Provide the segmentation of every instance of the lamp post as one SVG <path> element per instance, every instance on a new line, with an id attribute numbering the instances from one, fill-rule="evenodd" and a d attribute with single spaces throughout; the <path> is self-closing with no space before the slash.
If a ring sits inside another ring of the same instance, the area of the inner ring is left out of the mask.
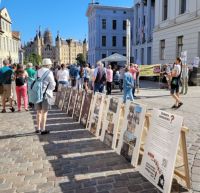
<path id="1" fill-rule="evenodd" d="M 127 19 L 126 22 L 126 52 L 127 62 L 127 66 L 130 67 L 130 58 L 131 44 L 131 27 L 130 20 Z"/>

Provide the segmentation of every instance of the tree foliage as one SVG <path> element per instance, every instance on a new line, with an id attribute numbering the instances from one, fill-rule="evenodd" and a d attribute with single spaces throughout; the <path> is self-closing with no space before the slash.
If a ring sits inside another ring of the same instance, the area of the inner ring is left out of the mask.
<path id="1" fill-rule="evenodd" d="M 40 55 L 33 53 L 32 53 L 27 57 L 25 57 L 24 62 L 26 65 L 29 61 L 30 62 L 34 65 L 38 65 L 42 63 L 42 57 Z"/>
<path id="2" fill-rule="evenodd" d="M 84 54 L 80 53 L 77 55 L 76 61 L 77 59 L 77 64 L 81 66 L 82 66 L 86 64 L 86 60 L 84 56 Z"/>

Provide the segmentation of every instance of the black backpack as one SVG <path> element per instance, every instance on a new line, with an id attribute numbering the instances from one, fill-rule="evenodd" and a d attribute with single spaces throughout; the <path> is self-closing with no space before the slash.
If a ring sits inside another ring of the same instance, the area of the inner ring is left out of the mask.
<path id="1" fill-rule="evenodd" d="M 104 70 L 102 72 L 102 77 L 100 74 L 100 70 L 98 69 L 97 75 L 95 81 L 95 83 L 104 84 L 102 83 L 106 82 L 106 74 Z"/>

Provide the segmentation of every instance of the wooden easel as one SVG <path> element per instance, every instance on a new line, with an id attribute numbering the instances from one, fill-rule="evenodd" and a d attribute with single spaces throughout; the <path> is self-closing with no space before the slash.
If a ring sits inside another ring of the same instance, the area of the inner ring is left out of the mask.
<path id="1" fill-rule="evenodd" d="M 179 147 L 176 160 L 176 165 L 174 171 L 175 176 L 177 176 L 181 183 L 182 181 L 183 183 L 183 185 L 190 189 L 191 187 L 190 177 L 188 159 L 186 141 L 186 135 L 189 131 L 189 129 L 188 128 L 183 126 L 181 130 L 179 145 Z M 150 120 L 151 114 L 149 113 L 147 113 L 145 117 L 145 121 L 141 143 L 140 152 L 140 156 L 143 156 L 144 150 L 144 146 L 147 135 L 150 125 Z"/>

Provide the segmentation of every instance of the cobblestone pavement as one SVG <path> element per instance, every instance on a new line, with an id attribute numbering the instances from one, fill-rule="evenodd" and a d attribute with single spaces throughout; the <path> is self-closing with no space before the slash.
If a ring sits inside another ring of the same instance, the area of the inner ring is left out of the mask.
<path id="1" fill-rule="evenodd" d="M 188 95 L 181 95 L 181 98 L 184 104 L 182 107 L 177 110 L 172 110 L 171 107 L 174 103 L 174 101 L 170 95 L 170 91 L 163 89 L 159 89 L 159 84 L 155 82 L 147 81 L 142 81 L 141 84 L 142 89 L 141 89 L 139 94 L 137 94 L 136 102 L 146 104 L 150 113 L 153 108 L 158 108 L 166 111 L 175 113 L 184 117 L 184 125 L 188 127 L 190 130 L 187 136 L 188 156 L 191 175 L 192 189 L 194 193 L 200 192 L 200 87 L 189 87 Z M 117 92 L 116 95 L 119 95 L 119 92 Z"/>
<path id="2" fill-rule="evenodd" d="M 0 114 L 0 193 L 132 193 L 158 193 L 159 191 L 145 179 L 122 157 L 118 155 L 92 135 L 77 123 L 56 108 L 49 112 L 47 127 L 51 132 L 49 135 L 43 136 L 34 134 L 35 116 L 35 112 L 27 112 Z M 192 129 L 187 139 L 190 146 L 189 156 L 192 168 L 193 192 L 199 192 L 200 174 L 200 151 L 199 147 L 200 141 L 200 136 L 198 136 L 198 118 L 196 121 L 195 117 L 199 118 L 198 104 L 199 106 L 198 98 L 191 98 L 195 103 L 189 103 L 185 97 L 183 108 L 188 107 L 187 112 L 180 109 L 177 113 L 184 113 L 191 118 L 191 122 L 194 126 L 185 124 Z M 166 101 L 163 105 L 161 101 L 167 99 L 167 97 L 161 98 L 159 90 L 141 90 L 141 95 L 149 97 L 140 99 L 138 101 L 147 103 L 156 107 L 158 98 L 160 101 L 160 107 L 167 108 L 171 105 L 172 101 Z M 174 184 L 172 192 L 187 192 L 180 187 Z M 186 97 L 197 97 L 190 94 Z M 185 123 L 191 123 L 186 118 Z M 194 88 L 194 93 L 199 91 Z M 155 103 L 152 102 L 156 95 Z M 195 106 L 193 110 L 191 105 Z M 180 191 L 175 191 L 176 188 Z"/>

